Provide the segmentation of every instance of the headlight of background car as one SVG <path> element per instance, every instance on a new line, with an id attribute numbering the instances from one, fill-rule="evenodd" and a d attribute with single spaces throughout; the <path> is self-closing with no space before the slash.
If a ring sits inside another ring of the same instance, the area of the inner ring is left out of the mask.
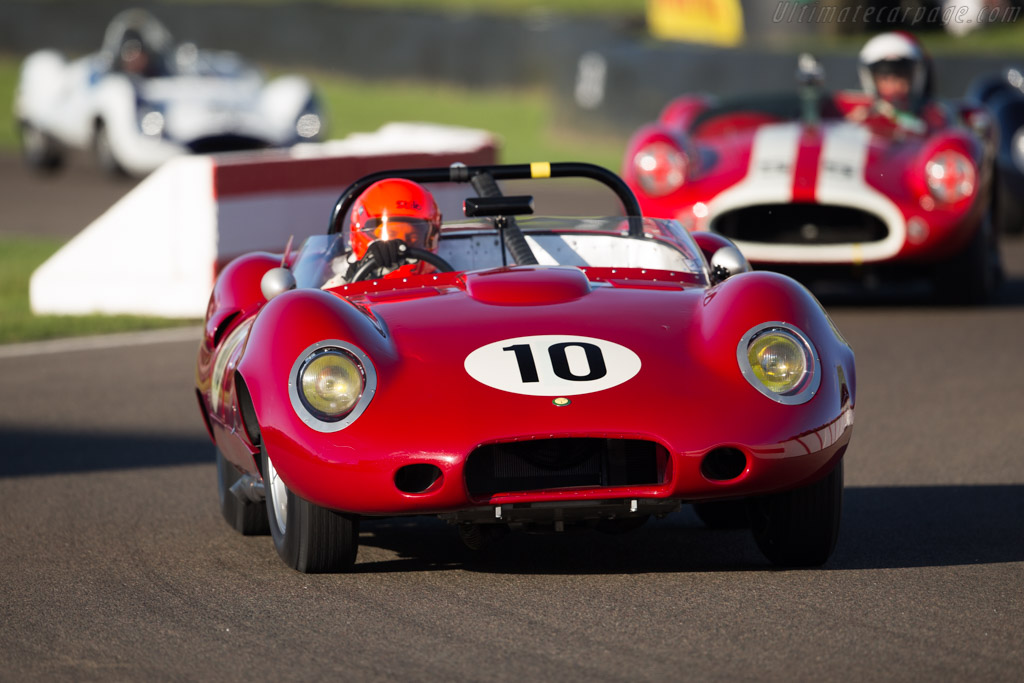
<path id="1" fill-rule="evenodd" d="M 943 150 L 934 155 L 926 164 L 925 172 L 928 188 L 934 198 L 940 202 L 949 203 L 955 203 L 972 195 L 975 189 L 975 170 L 971 161 L 957 151 L 951 150 Z"/>
<path id="2" fill-rule="evenodd" d="M 315 96 L 309 100 L 303 110 L 303 112 L 298 118 L 296 122 L 296 133 L 301 139 L 306 140 L 316 139 L 320 137 L 323 132 L 323 119 L 321 109 Z"/>
<path id="3" fill-rule="evenodd" d="M 311 139 L 316 137 L 320 134 L 321 128 L 321 119 L 319 115 L 315 113 L 306 113 L 299 117 L 296 124 L 296 132 L 300 138 L 307 139 Z"/>
<path id="4" fill-rule="evenodd" d="M 350 344 L 337 340 L 329 340 L 315 344 L 304 351 L 293 365 L 289 385 L 289 393 L 293 407 L 306 424 L 319 431 L 327 432 L 340 430 L 349 425 L 361 414 L 372 398 L 376 387 L 376 375 L 370 360 L 362 351 Z"/>
<path id="5" fill-rule="evenodd" d="M 164 131 L 166 123 L 165 112 L 161 106 L 149 103 L 141 102 L 137 104 L 137 113 L 139 129 L 147 136 L 158 137 L 162 135 Z"/>
<path id="6" fill-rule="evenodd" d="M 742 373 L 749 383 L 770 399 L 783 404 L 794 405 L 804 403 L 812 398 L 821 382 L 816 350 L 804 334 L 794 326 L 780 322 L 772 322 L 756 326 L 744 335 L 737 348 L 737 357 Z"/>
<path id="7" fill-rule="evenodd" d="M 666 141 L 656 140 L 643 146 L 633 157 L 634 173 L 643 190 L 650 196 L 664 196 L 676 190 L 685 182 L 687 171 L 687 160 L 685 154 L 674 145 Z"/>

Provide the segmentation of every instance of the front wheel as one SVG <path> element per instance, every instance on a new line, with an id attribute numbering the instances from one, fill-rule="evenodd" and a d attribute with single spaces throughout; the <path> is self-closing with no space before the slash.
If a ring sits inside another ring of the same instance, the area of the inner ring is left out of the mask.
<path id="1" fill-rule="evenodd" d="M 280 477 L 263 445 L 261 449 L 267 512 L 271 535 L 278 554 L 287 565 L 303 573 L 328 573 L 346 571 L 354 564 L 358 548 L 359 518 L 323 508 L 303 499 L 291 491 Z"/>
<path id="2" fill-rule="evenodd" d="M 959 305 L 978 305 L 986 303 L 993 297 L 1003 278 L 999 249 L 998 237 L 993 227 L 991 217 L 986 217 L 964 249 L 950 259 L 936 267 L 934 277 L 935 290 L 939 300 L 946 304 Z"/>
<path id="3" fill-rule="evenodd" d="M 31 169 L 44 173 L 50 173 L 56 171 L 63 165 L 64 159 L 63 150 L 58 142 L 46 133 L 27 122 L 21 122 L 20 127 L 20 140 L 22 155 L 25 162 Z"/>
<path id="4" fill-rule="evenodd" d="M 752 499 L 749 504 L 750 521 L 754 538 L 760 550 L 775 565 L 800 567 L 815 566 L 825 563 L 833 552 L 839 534 L 843 488 L 843 463 L 841 459 L 829 474 L 821 480 L 802 488 Z"/>
<path id="5" fill-rule="evenodd" d="M 1014 191 L 1021 182 L 1009 183 L 1002 180 L 1007 173 L 1012 177 L 1018 175 L 1016 170 L 1010 171 L 999 171 L 995 184 L 999 186 L 994 199 L 994 225 L 997 233 L 1016 235 L 1024 234 L 1024 197 L 1020 197 L 1019 193 Z"/>

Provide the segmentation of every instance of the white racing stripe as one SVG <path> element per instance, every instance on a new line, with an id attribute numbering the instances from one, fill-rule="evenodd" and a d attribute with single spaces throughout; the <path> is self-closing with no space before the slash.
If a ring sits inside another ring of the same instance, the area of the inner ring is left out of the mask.
<path id="1" fill-rule="evenodd" d="M 731 210 L 757 204 L 783 204 L 792 201 L 792 185 L 802 128 L 799 123 L 766 124 L 757 130 L 753 138 L 747 174 L 741 181 L 720 193 L 708 203 L 711 216 L 717 216 Z"/>
<path id="2" fill-rule="evenodd" d="M 203 333 L 203 326 L 189 326 L 147 331 L 90 336 L 0 345 L 0 359 L 17 358 L 62 353 L 89 351 L 191 341 L 198 345 Z"/>
<path id="3" fill-rule="evenodd" d="M 841 122 L 825 124 L 823 144 L 814 198 L 818 204 L 856 208 L 870 213 L 881 219 L 888 228 L 888 235 L 882 241 L 859 244 L 776 244 L 733 240 L 747 259 L 758 262 L 805 263 L 853 263 L 882 261 L 895 256 L 903 246 L 906 234 L 906 224 L 902 212 L 893 201 L 867 183 L 865 173 L 871 137 L 870 131 L 859 124 Z M 800 125 L 791 123 L 765 126 L 758 130 L 753 144 L 750 167 L 744 180 L 715 197 L 709 204 L 711 217 L 732 210 L 759 204 L 788 203 L 792 198 L 792 180 L 800 138 Z"/>

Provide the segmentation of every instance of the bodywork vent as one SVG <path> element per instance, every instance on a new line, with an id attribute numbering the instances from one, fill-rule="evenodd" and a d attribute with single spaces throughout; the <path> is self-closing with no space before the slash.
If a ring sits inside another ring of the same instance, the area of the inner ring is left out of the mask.
<path id="1" fill-rule="evenodd" d="M 466 486 L 471 497 L 480 498 L 500 493 L 585 487 L 589 488 L 654 485 L 664 483 L 668 459 L 667 449 L 653 442 L 630 439 L 579 438 L 543 439 L 481 446 L 470 454 L 465 469 Z"/>

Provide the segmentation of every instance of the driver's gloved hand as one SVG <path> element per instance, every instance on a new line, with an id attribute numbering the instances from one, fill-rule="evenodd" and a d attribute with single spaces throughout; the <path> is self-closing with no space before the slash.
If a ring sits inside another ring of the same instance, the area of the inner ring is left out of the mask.
<path id="1" fill-rule="evenodd" d="M 405 264 L 408 251 L 408 247 L 404 241 L 400 239 L 394 239 L 390 240 L 378 240 L 369 244 L 364 259 L 373 258 L 377 265 L 382 268 L 388 270 L 393 270 Z"/>

